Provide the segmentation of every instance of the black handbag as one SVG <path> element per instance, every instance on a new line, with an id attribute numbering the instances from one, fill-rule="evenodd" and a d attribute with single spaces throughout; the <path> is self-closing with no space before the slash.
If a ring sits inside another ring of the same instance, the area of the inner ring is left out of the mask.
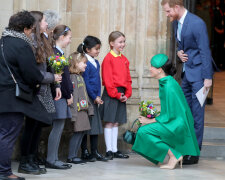
<path id="1" fill-rule="evenodd" d="M 127 130 L 123 135 L 123 139 L 126 143 L 131 144 L 133 145 L 135 141 L 136 136 L 136 132 L 132 130 L 134 126 L 134 124 L 139 120 L 137 119 L 136 118 L 132 125 L 130 130 Z"/>
<path id="2" fill-rule="evenodd" d="M 16 90 L 15 95 L 16 97 L 25 101 L 31 103 L 33 99 L 33 90 L 26 85 L 17 82 L 8 65 L 6 61 L 6 60 L 3 49 L 3 37 L 2 39 L 1 47 L 2 55 L 3 59 L 12 78 L 16 86 Z"/>

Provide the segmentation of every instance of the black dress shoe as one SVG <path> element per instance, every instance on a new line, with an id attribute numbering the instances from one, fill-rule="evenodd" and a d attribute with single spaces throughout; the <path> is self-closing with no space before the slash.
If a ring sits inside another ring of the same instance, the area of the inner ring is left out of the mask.
<path id="1" fill-rule="evenodd" d="M 7 176 L 0 175 L 0 180 L 24 180 L 26 179 L 22 177 L 12 178 L 11 178 Z"/>
<path id="2" fill-rule="evenodd" d="M 130 157 L 128 155 L 124 154 L 123 154 L 119 151 L 115 152 L 117 153 L 113 153 L 113 157 L 115 158 L 128 159 Z"/>
<path id="3" fill-rule="evenodd" d="M 20 162 L 18 169 L 19 174 L 20 173 L 29 174 L 40 175 L 41 173 L 39 169 L 39 168 L 32 166 L 29 162 L 29 158 L 26 156 L 22 156 Z"/>
<path id="4" fill-rule="evenodd" d="M 65 166 L 69 168 L 73 167 L 72 166 L 71 164 L 65 163 L 62 165 Z"/>
<path id="5" fill-rule="evenodd" d="M 81 158 L 83 161 L 90 162 L 95 162 L 97 159 L 93 156 L 91 156 L 91 155 L 88 150 L 89 149 L 84 149 L 86 150 L 82 150 Z"/>
<path id="6" fill-rule="evenodd" d="M 99 153 L 97 150 L 95 151 L 90 155 L 95 158 L 96 158 L 97 161 L 101 161 L 105 162 L 109 160 L 109 159 L 100 154 Z"/>
<path id="7" fill-rule="evenodd" d="M 105 157 L 109 160 L 113 160 L 113 152 L 112 151 L 108 151 L 107 153 L 106 151 L 106 156 Z"/>
<path id="8" fill-rule="evenodd" d="M 68 169 L 69 169 L 69 167 L 64 165 L 58 165 L 50 163 L 46 161 L 45 167 L 47 168 L 54 169 L 65 169 L 63 170 Z"/>
<path id="9" fill-rule="evenodd" d="M 193 156 L 187 155 L 189 156 L 184 156 L 183 163 L 183 165 L 187 165 L 198 164 L 199 158 L 198 156 Z"/>
<path id="10" fill-rule="evenodd" d="M 77 157 L 75 157 L 71 159 L 67 159 L 68 164 L 69 163 L 78 164 L 85 164 L 86 162 L 81 159 Z"/>
<path id="11" fill-rule="evenodd" d="M 39 162 L 35 161 L 35 156 L 31 154 L 31 155 L 28 156 L 28 161 L 31 166 L 35 169 L 38 169 L 41 174 L 46 174 L 47 172 L 48 171 L 44 168 L 41 168 L 38 163 Z"/>

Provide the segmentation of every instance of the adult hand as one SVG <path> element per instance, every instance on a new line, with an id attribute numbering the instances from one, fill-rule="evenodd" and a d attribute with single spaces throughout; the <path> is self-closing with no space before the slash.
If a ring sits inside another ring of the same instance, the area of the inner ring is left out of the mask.
<path id="1" fill-rule="evenodd" d="M 67 99 L 67 104 L 70 105 L 73 103 L 73 97 L 72 94 L 70 99 Z"/>
<path id="2" fill-rule="evenodd" d="M 123 99 L 124 93 L 121 93 L 120 99 L 118 100 L 122 101 Z"/>
<path id="3" fill-rule="evenodd" d="M 99 96 L 97 96 L 94 102 L 94 103 L 99 104 L 103 104 L 104 103 Z"/>
<path id="4" fill-rule="evenodd" d="M 56 100 L 56 101 L 60 99 L 61 99 L 61 94 L 62 96 L 61 89 L 60 88 L 56 88 L 56 96 L 54 100 Z"/>
<path id="5" fill-rule="evenodd" d="M 62 80 L 62 76 L 58 74 L 54 74 L 55 82 L 60 83 Z"/>
<path id="6" fill-rule="evenodd" d="M 182 50 L 178 51 L 177 54 L 178 56 L 182 62 L 186 62 L 188 59 L 188 55 L 183 53 L 185 52 Z"/>
<path id="7" fill-rule="evenodd" d="M 139 122 L 144 125 L 149 124 L 156 122 L 155 119 L 156 118 L 151 119 L 141 116 L 139 118 Z"/>
<path id="8" fill-rule="evenodd" d="M 204 82 L 204 88 L 203 93 L 205 93 L 212 85 L 212 79 L 205 79 Z"/>

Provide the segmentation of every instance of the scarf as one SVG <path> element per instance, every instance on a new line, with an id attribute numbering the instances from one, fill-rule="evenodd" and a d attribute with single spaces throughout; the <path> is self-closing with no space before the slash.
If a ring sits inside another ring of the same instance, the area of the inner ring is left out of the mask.
<path id="1" fill-rule="evenodd" d="M 32 47 L 33 43 L 31 39 L 26 36 L 25 33 L 19 32 L 9 29 L 6 28 L 2 33 L 2 37 L 4 37 L 8 36 L 22 39 L 25 41 Z"/>

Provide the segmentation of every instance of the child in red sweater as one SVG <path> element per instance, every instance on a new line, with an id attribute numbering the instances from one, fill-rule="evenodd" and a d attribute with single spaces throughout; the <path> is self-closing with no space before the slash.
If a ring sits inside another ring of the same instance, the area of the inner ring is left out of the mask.
<path id="1" fill-rule="evenodd" d="M 109 36 L 109 43 L 111 50 L 105 57 L 102 64 L 102 82 L 103 86 L 105 86 L 102 97 L 104 104 L 100 106 L 100 112 L 101 116 L 105 123 L 104 134 L 106 146 L 106 156 L 108 159 L 119 158 L 129 158 L 129 156 L 121 153 L 117 148 L 118 126 L 127 122 L 126 103 L 127 99 L 132 95 L 132 85 L 131 87 L 132 82 L 130 74 L 129 66 L 129 62 L 125 56 L 120 53 L 125 48 L 125 35 L 118 31 L 113 31 Z"/>

